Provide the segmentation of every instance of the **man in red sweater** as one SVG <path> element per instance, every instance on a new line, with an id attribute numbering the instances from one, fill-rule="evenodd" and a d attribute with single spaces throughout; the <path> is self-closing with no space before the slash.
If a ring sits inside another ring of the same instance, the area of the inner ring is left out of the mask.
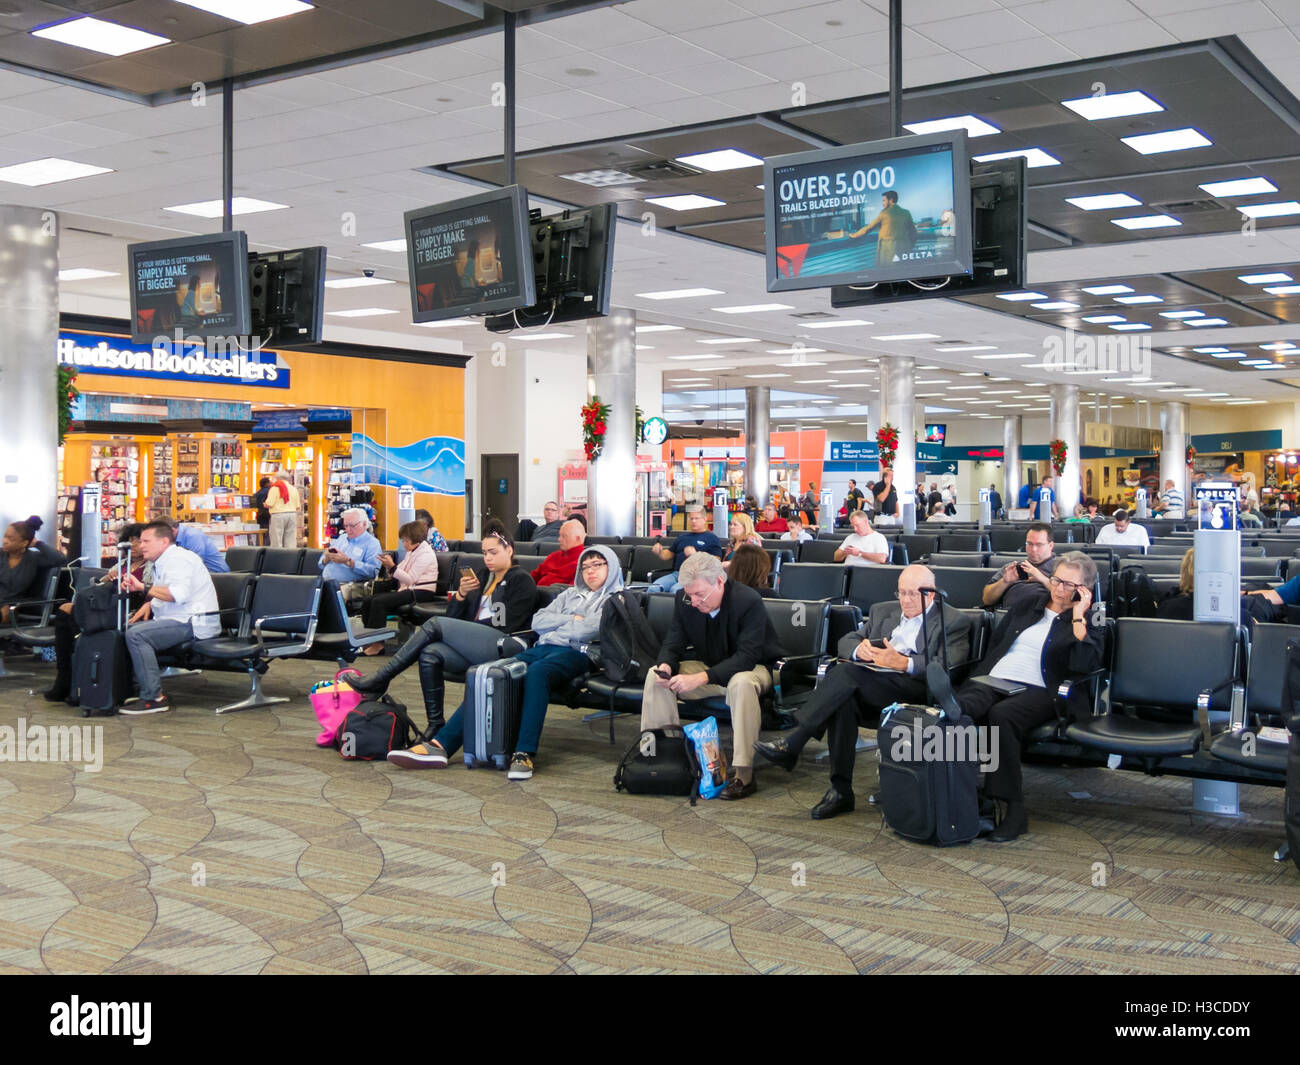
<path id="1" fill-rule="evenodd" d="M 769 503 L 763 510 L 760 520 L 755 525 L 755 529 L 759 534 L 773 532 L 784 534 L 788 531 L 786 520 L 778 517 L 776 507 Z"/>
<path id="2" fill-rule="evenodd" d="M 575 520 L 569 520 L 562 524 L 558 533 L 560 549 L 546 556 L 539 566 L 531 572 L 537 587 L 556 584 L 572 585 L 575 580 L 578 562 L 585 545 L 585 530 L 581 523 Z"/>

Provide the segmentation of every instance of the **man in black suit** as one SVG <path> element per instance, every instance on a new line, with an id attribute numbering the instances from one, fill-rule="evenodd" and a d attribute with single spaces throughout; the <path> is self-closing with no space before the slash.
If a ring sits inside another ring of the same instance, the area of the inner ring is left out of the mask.
<path id="1" fill-rule="evenodd" d="M 855 809 L 852 781 L 859 724 L 876 727 L 881 709 L 894 702 L 919 703 L 929 702 L 925 671 L 930 660 L 942 661 L 941 641 L 947 632 L 949 665 L 962 664 L 970 654 L 971 619 L 948 607 L 941 610 L 934 595 L 922 595 L 922 589 L 934 589 L 934 575 L 927 566 L 909 565 L 898 575 L 897 600 L 877 603 L 871 609 L 868 621 L 840 641 L 838 656 L 846 661 L 831 669 L 812 697 L 795 715 L 798 725 L 779 739 L 755 744 L 756 751 L 770 761 L 792 770 L 805 743 L 826 732 L 831 762 L 831 787 L 811 812 L 812 819 L 824 819 Z"/>
<path id="2" fill-rule="evenodd" d="M 641 730 L 679 724 L 678 699 L 696 699 L 725 696 L 733 728 L 733 775 L 719 798 L 740 800 L 756 792 L 751 755 L 761 726 L 761 695 L 773 686 L 769 666 L 783 654 L 759 592 L 729 580 L 720 560 L 705 552 L 695 552 L 683 562 L 672 623 L 655 666 L 647 676 L 643 693 Z M 683 660 L 688 646 L 693 649 L 693 658 Z"/>
<path id="3" fill-rule="evenodd" d="M 1081 677 L 1100 666 L 1104 649 L 1104 621 L 1090 609 L 1097 572 L 1093 558 L 1080 552 L 1070 552 L 1060 557 L 1048 582 L 1049 597 L 1021 596 L 1013 600 L 993 636 L 990 647 L 967 683 L 954 694 L 959 705 L 976 723 L 991 725 L 999 755 L 985 781 L 985 794 L 1006 804 L 1006 809 L 990 839 L 995 842 L 1010 841 L 1029 830 L 1022 788 L 1021 745 L 1028 732 L 1054 718 L 1056 692 L 1063 679 Z"/>

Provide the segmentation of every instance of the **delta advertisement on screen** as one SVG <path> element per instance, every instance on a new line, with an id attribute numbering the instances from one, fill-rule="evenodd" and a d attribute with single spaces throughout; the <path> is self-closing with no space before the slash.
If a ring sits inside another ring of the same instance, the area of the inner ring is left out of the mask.
<path id="1" fill-rule="evenodd" d="M 180 331 L 183 335 L 203 337 L 220 335 L 243 336 L 249 332 L 247 244 L 242 231 L 133 245 L 128 250 L 134 339 L 143 340 Z"/>
<path id="2" fill-rule="evenodd" d="M 776 291 L 940 277 L 971 272 L 969 165 L 963 132 L 897 139 L 770 159 L 766 167 L 768 290 Z"/>

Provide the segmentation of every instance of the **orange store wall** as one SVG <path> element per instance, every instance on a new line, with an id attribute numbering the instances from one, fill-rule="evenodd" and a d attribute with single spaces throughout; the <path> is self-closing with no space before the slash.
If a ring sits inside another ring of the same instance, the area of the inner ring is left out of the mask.
<path id="1" fill-rule="evenodd" d="M 367 432 L 379 444 L 397 449 L 436 435 L 465 439 L 464 368 L 304 352 L 284 351 L 278 353 L 290 369 L 290 387 L 286 389 L 165 380 L 87 372 L 80 373 L 76 383 L 81 392 L 115 395 L 218 400 L 345 408 L 368 411 Z M 438 528 L 448 540 L 464 538 L 465 497 L 416 493 L 414 505 L 430 510 Z M 376 503 L 385 544 L 395 545 L 397 524 L 397 488 L 376 488 Z"/>

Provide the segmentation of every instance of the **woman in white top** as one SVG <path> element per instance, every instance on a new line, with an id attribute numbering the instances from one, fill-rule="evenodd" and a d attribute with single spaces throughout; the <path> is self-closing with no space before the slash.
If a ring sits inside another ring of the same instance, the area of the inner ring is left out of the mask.
<path id="1" fill-rule="evenodd" d="M 384 570 L 391 570 L 399 590 L 373 595 L 366 601 L 363 611 L 363 622 L 367 628 L 381 628 L 385 626 L 388 616 L 406 605 L 435 600 L 438 577 L 438 566 L 436 554 L 428 540 L 428 528 L 423 521 L 414 521 L 401 526 L 398 533 L 405 554 L 401 562 L 396 562 L 390 554 L 380 554 L 379 561 Z M 382 645 L 372 644 L 365 649 L 365 655 L 376 655 L 382 653 Z"/>

